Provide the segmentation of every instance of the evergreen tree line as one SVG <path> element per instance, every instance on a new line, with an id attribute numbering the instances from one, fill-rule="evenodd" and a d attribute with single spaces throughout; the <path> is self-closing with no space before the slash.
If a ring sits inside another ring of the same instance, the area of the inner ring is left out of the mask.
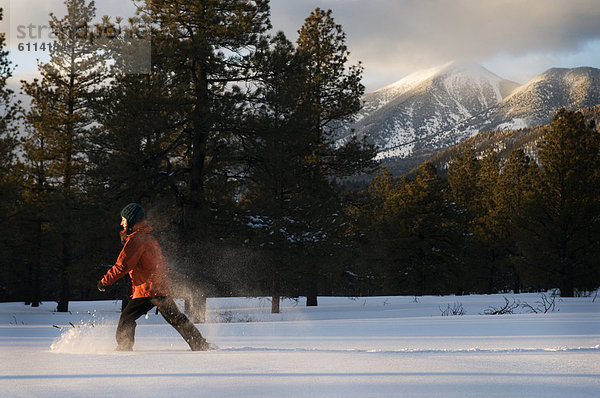
<path id="1" fill-rule="evenodd" d="M 104 17 L 96 22 L 94 2 L 66 0 L 66 17 L 51 16 L 50 27 L 59 42 L 47 63 L 39 64 L 40 78 L 21 84 L 31 106 L 21 108 L 4 84 L 12 71 L 0 36 L 0 94 L 3 98 L 0 125 L 0 236 L 0 300 L 22 300 L 36 306 L 42 300 L 58 302 L 58 311 L 67 311 L 69 300 L 97 299 L 96 282 L 113 263 L 119 251 L 119 210 L 129 202 L 141 202 L 171 265 L 177 296 L 185 298 L 191 312 L 201 309 L 207 295 L 270 295 L 276 312 L 280 296 L 307 296 L 307 305 L 317 305 L 318 294 L 432 294 L 532 290 L 558 286 L 565 295 L 599 286 L 598 266 L 592 262 L 598 249 L 598 133 L 575 113 L 559 112 L 540 146 L 537 162 L 518 151 L 503 165 L 491 153 L 479 159 L 472 151 L 457 156 L 445 179 L 429 163 L 421 166 L 414 179 L 395 180 L 384 170 L 375 177 L 367 191 L 360 193 L 344 190 L 345 177 L 376 170 L 374 147 L 354 140 L 342 146 L 335 144 L 335 131 L 360 109 L 362 65 L 347 66 L 349 54 L 341 26 L 335 23 L 331 11 L 316 9 L 307 17 L 294 44 L 281 33 L 270 35 L 269 5 L 267 0 L 146 0 L 135 17 L 126 21 Z M 139 44 L 147 43 L 151 62 L 140 74 Z M 126 297 L 129 289 L 123 280 L 109 292 L 115 297 Z"/>
<path id="2" fill-rule="evenodd" d="M 600 284 L 600 135 L 594 122 L 588 122 L 582 113 L 562 109 L 554 116 L 553 122 L 545 127 L 533 158 L 522 149 L 516 148 L 505 161 L 500 161 L 497 151 L 489 150 L 479 155 L 469 146 L 449 162 L 447 176 L 441 177 L 431 162 L 420 165 L 413 179 L 402 178 L 397 182 L 385 168 L 378 174 L 352 210 L 356 220 L 353 233 L 360 262 L 356 262 L 353 273 L 360 276 L 360 287 L 366 293 L 407 294 L 453 294 L 534 291 L 559 288 L 562 296 L 572 296 L 578 292 L 595 290 Z"/>

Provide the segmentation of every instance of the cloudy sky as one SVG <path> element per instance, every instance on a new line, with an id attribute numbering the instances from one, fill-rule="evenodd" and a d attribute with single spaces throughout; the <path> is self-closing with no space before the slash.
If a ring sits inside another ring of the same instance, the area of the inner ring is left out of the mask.
<path id="1" fill-rule="evenodd" d="M 271 18 L 274 30 L 283 30 L 290 39 L 295 40 L 299 27 L 314 8 L 332 9 L 335 21 L 342 26 L 347 35 L 347 44 L 351 53 L 351 63 L 362 62 L 364 67 L 363 82 L 369 92 L 391 83 L 414 71 L 442 64 L 451 60 L 464 59 L 478 62 L 500 76 L 524 83 L 551 67 L 590 66 L 600 68 L 600 0 L 285 0 L 271 0 Z M 25 21 L 44 21 L 49 10 L 59 14 L 63 11 L 63 0 L 0 0 L 0 6 L 9 2 L 12 27 Z M 133 12 L 133 7 L 125 0 L 97 0 L 98 15 L 122 15 Z M 34 54 L 18 53 L 13 50 L 12 58 L 18 65 L 15 75 L 26 76 L 35 72 Z"/>
<path id="2" fill-rule="evenodd" d="M 370 91 L 391 83 L 416 70 L 434 66 L 456 59 L 465 59 L 478 62 L 500 76 L 524 83 L 551 67 L 593 66 L 600 69 L 600 0 L 354 0 L 271 0 L 272 20 L 275 29 L 281 29 L 291 38 L 296 36 L 297 26 L 301 26 L 304 18 L 316 7 L 333 10 L 333 16 L 347 34 L 347 42 L 354 63 L 360 59 L 365 67 L 364 83 Z"/>

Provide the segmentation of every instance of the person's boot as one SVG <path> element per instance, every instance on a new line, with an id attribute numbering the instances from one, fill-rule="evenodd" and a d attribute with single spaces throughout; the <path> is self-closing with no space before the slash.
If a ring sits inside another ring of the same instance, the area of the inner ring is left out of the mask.
<path id="1" fill-rule="evenodd" d="M 203 338 L 198 339 L 196 338 L 192 338 L 187 341 L 192 351 L 207 351 L 213 349 L 215 348 L 210 344 Z"/>

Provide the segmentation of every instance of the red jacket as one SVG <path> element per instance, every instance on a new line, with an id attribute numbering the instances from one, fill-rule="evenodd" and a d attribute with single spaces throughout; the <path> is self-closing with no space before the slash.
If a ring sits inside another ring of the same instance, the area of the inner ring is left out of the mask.
<path id="1" fill-rule="evenodd" d="M 150 297 L 157 296 L 172 296 L 171 281 L 168 274 L 168 265 L 162 254 L 160 246 L 156 240 L 150 233 L 152 229 L 144 220 L 135 224 L 133 228 L 133 232 L 127 236 L 124 246 L 118 257 L 116 263 L 106 274 L 101 281 L 105 285 L 110 285 L 128 273 L 132 281 L 133 293 L 132 298 Z"/>

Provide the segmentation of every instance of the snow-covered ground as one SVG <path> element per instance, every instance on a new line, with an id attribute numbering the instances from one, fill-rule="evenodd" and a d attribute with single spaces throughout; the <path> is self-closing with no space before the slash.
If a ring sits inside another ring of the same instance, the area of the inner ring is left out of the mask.
<path id="1" fill-rule="evenodd" d="M 520 306 L 510 315 L 481 315 L 489 309 L 502 307 L 508 299 L 510 304 L 527 304 L 542 310 L 542 296 L 536 294 L 504 295 L 449 297 L 421 297 L 319 298 L 319 307 L 306 308 L 304 299 L 283 301 L 280 314 L 270 314 L 270 302 L 266 299 L 226 298 L 208 300 L 209 322 L 197 325 L 208 340 L 218 346 L 218 351 L 191 352 L 177 333 L 154 311 L 138 321 L 136 344 L 133 352 L 114 352 L 114 333 L 119 315 L 120 301 L 71 302 L 70 313 L 55 313 L 56 303 L 45 303 L 39 308 L 26 307 L 21 303 L 0 303 L 0 397 L 121 397 L 126 396 L 161 397 L 554 397 L 600 397 L 600 298 L 586 297 L 556 300 L 554 312 L 535 314 Z M 448 309 L 466 313 L 461 316 L 441 316 Z"/>

